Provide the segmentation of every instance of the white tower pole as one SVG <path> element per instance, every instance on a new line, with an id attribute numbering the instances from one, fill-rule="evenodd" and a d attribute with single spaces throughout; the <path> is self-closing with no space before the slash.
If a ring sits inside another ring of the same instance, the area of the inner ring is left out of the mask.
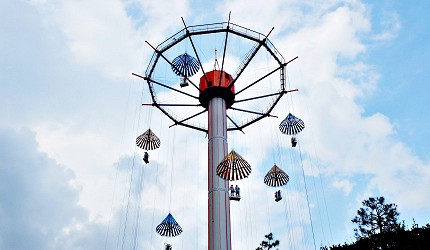
<path id="1" fill-rule="evenodd" d="M 216 173 L 217 166 L 228 153 L 227 136 L 227 128 L 226 103 L 224 99 L 220 97 L 214 97 L 209 101 L 208 108 L 208 250 L 231 250 L 231 234 L 230 211 L 230 202 L 228 192 L 228 188 L 229 182 L 219 177 Z"/>

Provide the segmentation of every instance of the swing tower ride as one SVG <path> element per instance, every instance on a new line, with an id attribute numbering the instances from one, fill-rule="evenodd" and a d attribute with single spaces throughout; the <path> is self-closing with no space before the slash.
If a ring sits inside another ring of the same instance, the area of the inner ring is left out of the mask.
<path id="1" fill-rule="evenodd" d="M 235 130 L 243 131 L 244 128 L 266 117 L 276 117 L 270 114 L 283 95 L 293 90 L 285 90 L 285 67 L 297 57 L 287 62 L 269 40 L 268 36 L 272 31 L 265 35 L 232 23 L 229 16 L 228 22 L 191 26 L 187 26 L 183 20 L 184 28 L 180 31 L 156 47 L 146 42 L 155 50 L 144 76 L 133 73 L 147 82 L 153 103 L 142 104 L 156 107 L 174 123 L 172 126 L 179 125 L 207 133 L 208 137 L 208 250 L 231 250 L 230 201 L 228 192 L 229 182 L 247 177 L 250 171 L 250 167 L 245 174 L 243 169 L 237 164 L 231 168 L 224 169 L 217 168 L 221 161 L 228 155 L 227 132 Z M 215 54 L 215 64 L 213 69 L 209 69 L 207 62 L 203 61 L 209 52 L 205 54 L 205 50 L 213 52 L 216 48 L 211 48 L 209 43 L 196 44 L 204 38 L 211 35 L 221 36 L 222 59 L 220 66 Z M 249 68 L 262 52 L 266 55 L 264 65 L 265 71 L 257 75 L 254 70 Z M 234 56 L 238 49 L 228 47 L 236 44 L 229 39 L 242 40 L 246 51 L 240 55 Z M 206 125 L 198 124 L 199 117 L 208 112 Z M 189 111 L 184 114 L 180 109 L 195 108 L 191 116 Z M 275 82 L 276 89 L 266 87 L 269 82 Z M 259 109 L 261 102 L 265 102 L 264 108 Z M 228 59 L 238 62 L 229 64 Z M 163 98 L 170 94 L 176 97 Z M 184 47 L 190 51 L 183 53 Z M 237 95 L 241 95 L 242 99 L 238 100 Z"/>

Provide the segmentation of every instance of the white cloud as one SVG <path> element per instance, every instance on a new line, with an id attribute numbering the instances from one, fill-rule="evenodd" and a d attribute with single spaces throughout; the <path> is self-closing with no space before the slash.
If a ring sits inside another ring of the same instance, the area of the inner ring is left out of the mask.
<path id="1" fill-rule="evenodd" d="M 53 23 L 52 26 L 64 33 L 69 54 L 76 64 L 89 67 L 94 71 L 98 71 L 105 76 L 122 78 L 130 74 L 131 68 L 139 65 L 139 57 L 129 57 L 134 54 L 142 55 L 141 49 L 143 42 L 140 38 L 142 34 L 137 30 L 133 30 L 133 21 L 127 14 L 121 1 L 112 0 L 110 1 L 81 1 L 75 2 L 63 1 L 54 3 L 50 3 L 50 19 Z"/>
<path id="2" fill-rule="evenodd" d="M 393 39 L 398 36 L 398 34 L 401 28 L 401 24 L 399 19 L 398 14 L 392 11 L 383 11 L 381 14 L 380 18 L 381 32 L 377 33 L 372 37 L 375 41 L 382 42 L 388 41 Z"/>
<path id="3" fill-rule="evenodd" d="M 350 181 L 346 179 L 341 179 L 343 180 L 335 180 L 332 184 L 334 187 L 343 191 L 344 195 L 346 195 L 346 196 L 350 194 L 353 188 L 354 184 L 350 182 Z"/>
<path id="4" fill-rule="evenodd" d="M 56 163 L 56 162 L 37 150 L 37 145 L 33 133 L 27 129 L 17 131 L 1 127 L 0 131 L 1 145 L 0 156 L 2 160 L 0 164 L 0 194 L 2 198 L 0 202 L 0 217 L 3 226 L 0 231 L 0 248 L 5 249 L 55 249 L 55 238 L 61 233 L 62 229 L 78 221 L 86 220 L 87 211 L 77 205 L 79 197 L 79 190 L 75 189 L 69 184 L 74 178 L 73 171 Z"/>

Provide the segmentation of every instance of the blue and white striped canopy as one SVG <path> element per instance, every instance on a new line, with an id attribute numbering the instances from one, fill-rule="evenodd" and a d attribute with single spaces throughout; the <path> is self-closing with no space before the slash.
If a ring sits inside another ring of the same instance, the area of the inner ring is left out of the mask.
<path id="1" fill-rule="evenodd" d="M 305 125 L 303 121 L 290 113 L 289 113 L 287 117 L 280 123 L 279 128 L 282 133 L 290 135 L 295 135 L 300 132 L 305 128 Z"/>
<path id="2" fill-rule="evenodd" d="M 170 237 L 174 237 L 182 233 L 183 230 L 170 213 L 169 213 L 167 217 L 156 227 L 156 232 L 162 236 Z"/>
<path id="3" fill-rule="evenodd" d="M 182 54 L 177 57 L 172 61 L 172 65 L 171 67 L 175 74 L 182 77 L 189 77 L 195 74 L 200 68 L 197 59 L 191 56 L 186 53 Z"/>

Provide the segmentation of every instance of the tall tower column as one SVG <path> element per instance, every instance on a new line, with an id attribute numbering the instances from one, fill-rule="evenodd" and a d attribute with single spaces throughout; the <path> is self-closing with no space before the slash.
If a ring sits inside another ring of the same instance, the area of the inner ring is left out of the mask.
<path id="1" fill-rule="evenodd" d="M 232 104 L 234 100 L 234 86 L 229 86 L 233 81 L 231 75 L 223 71 L 215 70 L 206 73 L 200 80 L 200 91 L 199 99 L 202 106 L 208 109 L 208 250 L 231 250 L 231 233 L 230 210 L 230 203 L 228 189 L 229 181 L 218 176 L 216 171 L 219 164 L 228 153 L 227 134 L 227 116 L 226 111 Z"/>
<path id="2" fill-rule="evenodd" d="M 230 204 L 228 192 L 228 188 L 229 182 L 219 177 L 216 173 L 217 166 L 228 152 L 227 137 L 226 103 L 224 99 L 220 97 L 214 97 L 209 101 L 208 108 L 208 182 L 208 235 L 209 241 L 208 250 L 231 250 L 231 236 L 230 213 Z"/>

